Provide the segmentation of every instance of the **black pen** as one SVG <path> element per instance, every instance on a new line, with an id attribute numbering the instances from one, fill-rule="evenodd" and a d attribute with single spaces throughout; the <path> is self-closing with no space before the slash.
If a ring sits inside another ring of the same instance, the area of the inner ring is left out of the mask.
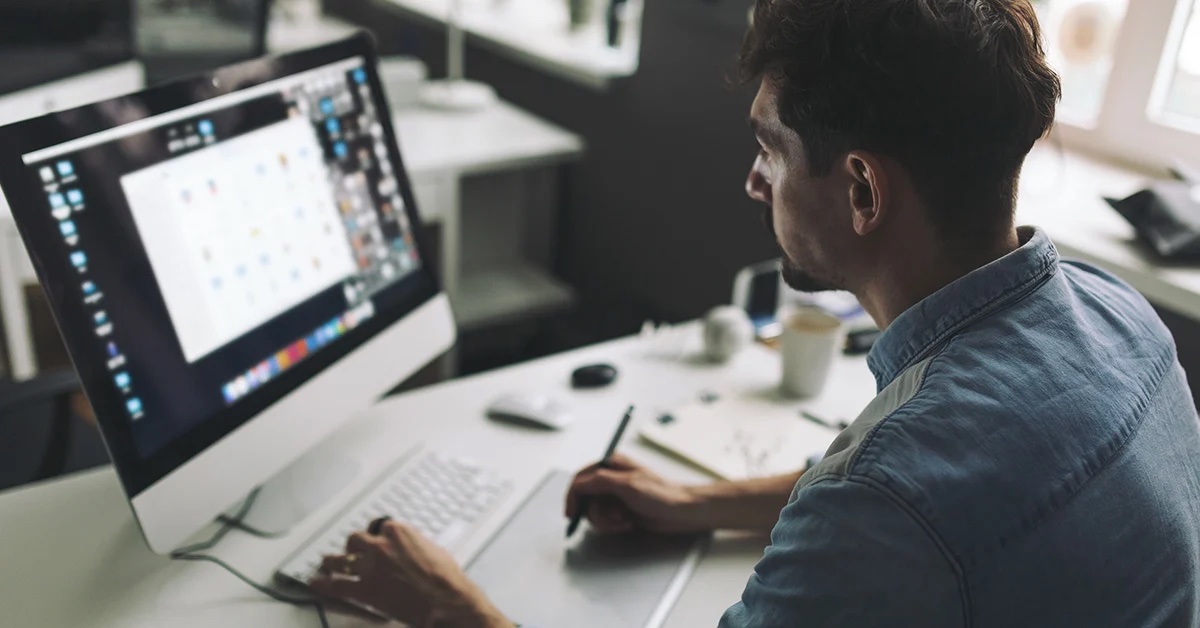
<path id="1" fill-rule="evenodd" d="M 850 426 L 845 420 L 839 420 L 836 422 L 830 421 L 807 411 L 801 410 L 801 416 L 810 421 L 831 429 L 844 430 Z"/>
<path id="2" fill-rule="evenodd" d="M 630 405 L 622 418 L 602 459 L 599 464 L 599 468 L 608 468 L 611 463 L 611 459 L 629 423 L 634 411 L 634 406 Z M 576 532 L 589 507 L 589 496 L 581 496 L 578 502 L 576 511 L 567 528 L 566 535 L 568 539 Z"/>

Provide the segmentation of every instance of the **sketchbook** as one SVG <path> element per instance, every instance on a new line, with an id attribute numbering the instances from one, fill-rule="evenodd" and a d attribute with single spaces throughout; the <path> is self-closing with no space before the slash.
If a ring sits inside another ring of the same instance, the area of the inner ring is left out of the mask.
<path id="1" fill-rule="evenodd" d="M 805 419 L 797 405 L 780 403 L 776 400 L 726 397 L 712 403 L 699 403 L 682 407 L 642 427 L 639 435 L 650 443 L 680 457 L 722 479 L 737 480 L 775 475 L 804 470 L 810 457 L 822 455 L 840 432 Z"/>

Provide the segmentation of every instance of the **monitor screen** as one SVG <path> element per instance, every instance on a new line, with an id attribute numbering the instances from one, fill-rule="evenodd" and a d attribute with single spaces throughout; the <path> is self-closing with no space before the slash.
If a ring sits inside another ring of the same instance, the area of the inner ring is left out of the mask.
<path id="1" fill-rule="evenodd" d="M 271 58 L 242 64 L 203 80 L 187 82 L 39 119 L 23 130 L 20 143 L 45 135 L 62 139 L 21 154 L 21 201 L 12 204 L 76 364 L 131 495 L 191 457 L 434 294 L 437 287 L 418 244 L 417 217 L 373 66 L 366 56 L 353 56 L 293 73 Z M 3 173 L 6 194 L 14 178 Z"/>
<path id="2" fill-rule="evenodd" d="M 264 55 L 266 51 L 266 32 L 269 0 L 191 0 L 185 3 L 174 0 L 132 0 L 135 4 L 137 53 L 145 68 L 148 80 L 153 83 L 199 72 Z"/>
<path id="3" fill-rule="evenodd" d="M 131 60 L 135 57 L 134 49 L 130 0 L 4 0 L 0 5 L 0 87 L 0 96 Z"/>

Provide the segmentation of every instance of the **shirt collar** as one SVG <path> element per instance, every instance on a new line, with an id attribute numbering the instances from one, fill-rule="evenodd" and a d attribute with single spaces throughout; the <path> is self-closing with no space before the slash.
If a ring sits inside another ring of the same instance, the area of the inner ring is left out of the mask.
<path id="1" fill-rule="evenodd" d="M 923 359 L 961 329 L 985 315 L 1021 296 L 1057 271 L 1059 257 L 1056 249 L 1042 230 L 1032 227 L 1022 227 L 1017 230 L 1021 244 L 1018 249 L 950 283 L 911 307 L 894 320 L 877 340 L 868 356 L 868 365 L 876 379 L 878 390 L 882 390 L 906 369 Z"/>

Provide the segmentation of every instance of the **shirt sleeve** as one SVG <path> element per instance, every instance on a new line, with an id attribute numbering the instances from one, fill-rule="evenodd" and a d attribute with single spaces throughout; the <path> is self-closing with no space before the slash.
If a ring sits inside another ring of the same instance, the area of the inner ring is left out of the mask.
<path id="1" fill-rule="evenodd" d="M 821 479 L 800 489 L 791 503 L 783 510 L 771 536 L 771 542 L 749 580 L 740 602 L 729 608 L 721 619 L 720 628 L 741 628 L 777 626 L 852 626 L 856 628 L 875 626 L 957 626 L 965 624 L 963 599 L 956 571 L 931 534 L 902 505 L 874 485 L 851 478 Z"/>

